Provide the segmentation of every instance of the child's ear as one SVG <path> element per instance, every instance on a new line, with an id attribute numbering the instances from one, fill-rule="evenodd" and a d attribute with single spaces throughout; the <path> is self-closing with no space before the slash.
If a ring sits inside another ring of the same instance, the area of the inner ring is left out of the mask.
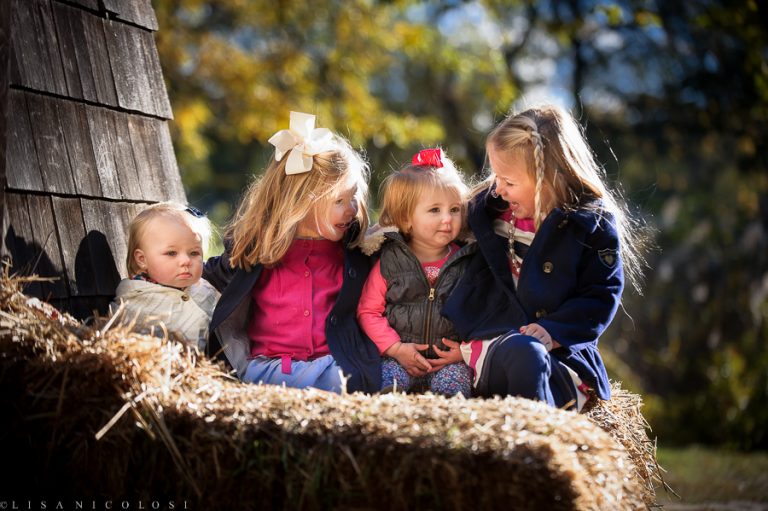
<path id="1" fill-rule="evenodd" d="M 146 257 L 142 249 L 136 248 L 133 255 L 135 261 L 138 265 L 141 270 L 146 269 Z"/>

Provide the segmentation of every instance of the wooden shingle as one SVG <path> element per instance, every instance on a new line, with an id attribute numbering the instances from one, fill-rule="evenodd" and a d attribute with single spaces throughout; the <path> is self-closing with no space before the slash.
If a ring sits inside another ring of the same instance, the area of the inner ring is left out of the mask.
<path id="1" fill-rule="evenodd" d="M 152 129 L 152 124 L 155 120 L 138 116 L 130 116 L 128 120 L 132 146 L 134 151 L 137 173 L 139 177 L 142 193 L 145 200 L 160 201 L 168 197 L 162 181 L 162 168 L 161 158 L 157 145 L 157 140 Z"/>
<path id="2" fill-rule="evenodd" d="M 141 29 L 125 25 L 118 22 L 105 22 L 105 28 L 106 38 L 110 56 L 110 60 L 115 81 L 119 106 L 126 109 L 157 115 L 156 106 L 152 96 L 152 92 L 144 60 L 141 37 Z M 137 65 L 142 67 L 137 70 Z"/>
<path id="3" fill-rule="evenodd" d="M 156 137 L 155 140 L 159 142 L 159 151 L 162 168 L 160 175 L 162 180 L 162 184 L 167 188 L 167 195 L 170 199 L 181 202 L 186 202 L 186 196 L 181 179 L 176 159 L 174 153 L 169 128 L 166 122 L 155 120 L 151 120 L 151 124 Z"/>
<path id="4" fill-rule="evenodd" d="M 30 124 L 26 100 L 26 93 L 15 90 L 9 91 L 6 107 L 9 119 L 14 121 L 8 123 L 6 145 L 7 157 L 6 172 L 7 186 L 14 190 L 37 191 L 44 191 L 45 189 Z"/>
<path id="5" fill-rule="evenodd" d="M 114 128 L 114 152 L 117 165 L 117 171 L 123 198 L 134 200 L 144 200 L 142 189 L 136 167 L 134 155 L 128 123 L 128 118 L 132 116 L 131 114 L 121 114 L 114 112 L 107 112 L 111 115 Z"/>
<path id="6" fill-rule="evenodd" d="M 57 101 L 53 98 L 36 94 L 27 94 L 26 97 L 32 134 L 34 141 L 44 185 L 46 191 L 61 194 L 75 194 L 75 187 L 66 147 L 58 116 Z"/>
<path id="7" fill-rule="evenodd" d="M 126 21 L 154 31 L 158 30 L 158 25 L 156 16 L 152 8 L 150 0 L 133 0 L 129 2 L 122 0 L 102 0 L 106 9 L 114 14 L 117 19 Z"/>
<path id="8" fill-rule="evenodd" d="M 71 296 L 88 296 L 97 294 L 95 275 L 95 266 L 104 262 L 95 260 L 91 256 L 84 225 L 80 199 L 76 198 L 65 198 L 52 196 L 53 214 L 58 232 L 65 273 Z"/>
<path id="9" fill-rule="evenodd" d="M 87 107 L 86 111 L 96 163 L 102 191 L 102 197 L 120 199 L 122 197 L 114 152 L 115 138 L 113 122 L 111 116 L 106 109 L 98 107 Z"/>
<path id="10" fill-rule="evenodd" d="M 13 52 L 18 74 L 17 78 L 20 85 L 38 90 L 53 91 L 54 85 L 49 63 L 45 60 L 45 49 L 41 47 L 39 38 L 35 34 L 35 26 L 40 23 L 35 23 L 34 19 L 36 15 L 36 1 L 12 0 L 11 35 Z"/>
<path id="11" fill-rule="evenodd" d="M 54 1 L 52 5 L 54 22 L 58 36 L 59 48 L 69 97 L 80 99 L 84 99 L 83 87 L 81 82 L 77 57 L 77 51 L 78 43 L 76 37 L 83 37 L 82 31 L 78 32 L 73 29 L 71 17 L 75 17 L 72 14 L 79 16 L 79 11 Z"/>
<path id="12" fill-rule="evenodd" d="M 107 47 L 104 29 L 104 20 L 93 15 L 85 14 L 81 17 L 83 23 L 86 45 L 88 52 L 90 65 L 96 89 L 97 101 L 101 104 L 117 107 L 118 103 L 112 68 L 109 61 L 110 56 Z"/>
<path id="13" fill-rule="evenodd" d="M 152 98 L 154 99 L 154 111 L 157 116 L 167 119 L 173 119 L 172 111 L 164 81 L 157 49 L 153 35 L 144 31 L 141 35 L 141 43 L 143 54 L 143 60 L 145 64 L 150 86 Z"/>
<path id="14" fill-rule="evenodd" d="M 41 283 L 42 292 L 44 297 L 61 298 L 68 296 L 69 292 L 66 283 L 62 277 L 64 267 L 54 220 L 51 197 L 38 195 L 27 195 L 27 203 L 31 224 L 34 243 L 40 250 L 40 255 L 32 272 L 42 277 L 56 277 L 55 281 L 48 283 Z"/>
<path id="15" fill-rule="evenodd" d="M 73 90 L 77 90 L 75 83 L 79 81 L 81 95 L 76 96 L 88 101 L 97 102 L 98 98 L 96 84 L 86 37 L 84 18 L 91 15 L 86 12 L 54 1 L 53 5 L 54 17 L 60 34 L 60 48 L 62 55 L 62 59 L 65 63 L 65 73 L 69 73 L 73 70 L 68 71 L 66 61 L 70 62 L 74 59 L 76 78 L 70 74 L 66 74 L 68 87 L 71 81 Z"/>
<path id="16" fill-rule="evenodd" d="M 52 222 L 51 198 L 45 196 L 8 193 L 5 196 L 7 203 L 10 222 L 13 226 L 6 235 L 6 243 L 12 258 L 12 272 L 26 275 L 35 274 L 41 277 L 55 277 L 56 281 L 31 283 L 28 291 L 36 296 L 47 298 L 60 298 L 69 296 L 67 285 L 61 278 L 63 267 L 56 230 Z"/>
<path id="17" fill-rule="evenodd" d="M 59 45 L 58 37 L 53 17 L 50 0 L 27 0 L 36 7 L 36 14 L 33 18 L 35 24 L 34 29 L 38 39 L 39 44 L 44 56 L 44 60 L 43 65 L 47 65 L 50 69 L 51 75 L 53 79 L 52 88 L 42 89 L 64 96 L 68 96 L 68 91 Z"/>
<path id="18" fill-rule="evenodd" d="M 70 101 L 62 100 L 57 102 L 60 123 L 64 138 L 77 193 L 84 196 L 98 197 L 102 196 L 101 182 L 94 154 L 91 138 L 91 134 L 86 111 L 86 105 Z"/>
<path id="19" fill-rule="evenodd" d="M 4 197 L 5 205 L 7 209 L 9 226 L 4 235 L 3 243 L 4 249 L 11 259 L 11 274 L 30 275 L 35 267 L 35 262 L 39 255 L 39 250 L 35 246 L 31 223 L 29 216 L 27 202 L 27 196 L 13 193 L 6 193 Z M 26 291 L 33 296 L 43 296 L 42 289 L 40 283 L 34 281 L 28 285 Z"/>
<path id="20" fill-rule="evenodd" d="M 125 255 L 127 251 L 127 232 L 121 211 L 125 208 L 125 204 L 96 200 L 81 199 L 83 219 L 90 256 L 95 263 L 94 268 L 94 278 L 98 294 L 105 296 L 113 294 L 121 278 L 128 275 L 121 275 L 119 270 L 120 262 L 125 260 Z"/>

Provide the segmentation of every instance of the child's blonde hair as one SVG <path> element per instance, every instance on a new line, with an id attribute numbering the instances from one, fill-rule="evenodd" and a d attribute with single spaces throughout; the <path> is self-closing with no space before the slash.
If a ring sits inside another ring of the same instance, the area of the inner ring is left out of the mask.
<path id="1" fill-rule="evenodd" d="M 379 226 L 395 226 L 406 238 L 409 236 L 408 227 L 420 197 L 429 190 L 444 190 L 455 194 L 462 206 L 462 220 L 466 212 L 466 200 L 468 193 L 468 188 L 454 162 L 439 149 L 435 149 L 440 152 L 441 168 L 435 165 L 410 163 L 388 175 L 382 183 L 381 188 L 381 201 L 382 207 L 379 219 Z"/>
<path id="2" fill-rule="evenodd" d="M 619 192 L 610 190 L 605 184 L 606 176 L 604 168 L 598 164 L 581 127 L 567 111 L 555 105 L 546 104 L 517 113 L 511 113 L 490 132 L 485 147 L 524 157 L 528 171 L 535 184 L 535 212 L 534 221 L 537 227 L 552 209 L 558 207 L 568 211 L 587 206 L 591 200 L 598 199 L 602 201 L 601 209 L 612 214 L 619 237 L 620 253 L 628 280 L 639 292 L 644 262 L 641 249 L 647 244 L 645 229 L 631 215 Z M 475 189 L 474 193 L 492 187 L 495 176 L 492 172 L 488 178 Z"/>
<path id="3" fill-rule="evenodd" d="M 196 234 L 200 237 L 203 254 L 207 251 L 212 231 L 212 225 L 208 218 L 197 209 L 172 201 L 167 201 L 150 205 L 134 217 L 129 226 L 128 247 L 126 259 L 126 266 L 129 276 L 137 275 L 142 271 L 134 257 L 134 252 L 139 248 L 148 224 L 154 219 L 163 217 L 179 221 L 186 225 Z"/>
<path id="4" fill-rule="evenodd" d="M 332 149 L 313 155 L 311 171 L 297 174 L 286 174 L 287 157 L 277 162 L 273 156 L 263 175 L 252 182 L 227 229 L 226 236 L 231 242 L 230 265 L 248 270 L 257 263 L 271 268 L 282 259 L 296 235 L 298 224 L 309 214 L 315 214 L 318 221 L 329 221 L 322 215 L 342 193 L 354 188 L 358 207 L 356 219 L 361 229 L 349 246 L 357 246 L 368 225 L 368 214 L 366 204 L 369 172 L 367 163 L 342 137 L 334 134 Z"/>

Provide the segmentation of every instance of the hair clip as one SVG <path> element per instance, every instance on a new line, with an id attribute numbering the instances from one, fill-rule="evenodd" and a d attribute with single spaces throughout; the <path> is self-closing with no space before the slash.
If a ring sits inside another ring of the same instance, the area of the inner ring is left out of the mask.
<path id="1" fill-rule="evenodd" d="M 186 208 L 186 212 L 190 213 L 192 215 L 197 218 L 203 218 L 205 215 L 202 211 L 192 206 L 187 206 Z"/>
<path id="2" fill-rule="evenodd" d="M 326 128 L 314 128 L 315 115 L 291 111 L 289 129 L 284 129 L 277 132 L 267 141 L 275 147 L 275 160 L 280 161 L 287 152 L 288 156 L 284 172 L 289 175 L 309 172 L 312 168 L 314 155 L 333 149 L 334 145 L 332 132 Z"/>
<path id="3" fill-rule="evenodd" d="M 412 164 L 418 166 L 429 166 L 437 168 L 441 168 L 444 166 L 442 161 L 443 153 L 441 148 L 433 148 L 431 149 L 424 149 L 415 154 L 412 159 Z"/>

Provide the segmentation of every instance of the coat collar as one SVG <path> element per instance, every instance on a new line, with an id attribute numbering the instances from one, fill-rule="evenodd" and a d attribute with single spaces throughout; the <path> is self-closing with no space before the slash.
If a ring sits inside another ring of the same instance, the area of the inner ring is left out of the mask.
<path id="1" fill-rule="evenodd" d="M 601 222 L 606 221 L 613 223 L 613 216 L 605 209 L 603 199 L 593 199 L 585 202 L 576 209 L 554 208 L 546 218 L 543 224 L 553 223 L 559 226 L 565 221 L 572 221 L 588 232 L 593 233 L 597 230 Z M 499 213 L 507 209 L 508 203 L 500 197 L 494 197 L 489 194 L 490 190 L 486 189 L 478 194 L 471 202 L 469 212 L 471 228 L 479 236 L 476 226 L 487 223 L 489 231 L 493 231 L 492 223 Z"/>

